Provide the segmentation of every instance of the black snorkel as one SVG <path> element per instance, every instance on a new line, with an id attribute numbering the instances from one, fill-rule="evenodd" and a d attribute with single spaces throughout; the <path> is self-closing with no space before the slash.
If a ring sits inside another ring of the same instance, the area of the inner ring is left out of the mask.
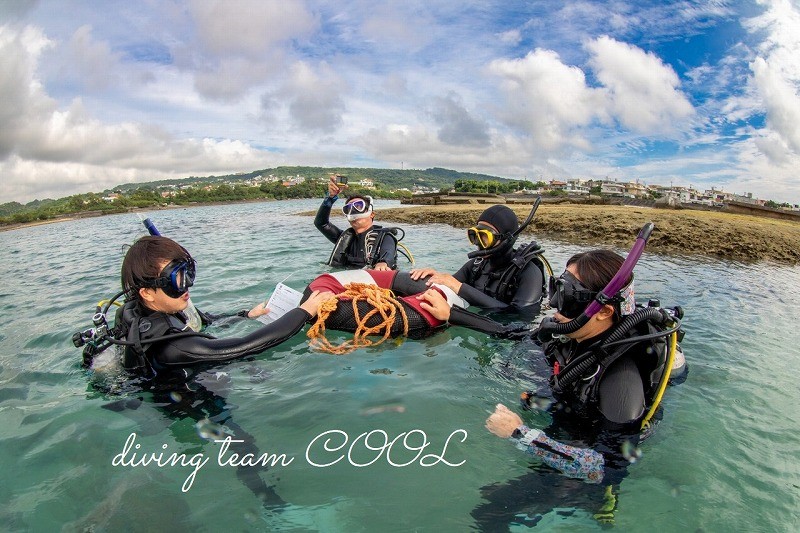
<path id="1" fill-rule="evenodd" d="M 563 335 L 576 332 L 588 322 L 590 318 L 600 311 L 605 304 L 611 302 L 615 295 L 622 289 L 632 273 L 635 266 L 642 254 L 647 241 L 654 228 L 654 223 L 648 222 L 640 229 L 635 242 L 622 265 L 615 275 L 603 290 L 599 292 L 595 298 L 587 307 L 580 316 L 568 322 L 562 323 L 557 322 L 553 317 L 548 317 L 543 320 L 536 332 L 537 338 L 542 342 L 547 342 L 555 335 Z"/>
<path id="2" fill-rule="evenodd" d="M 523 223 L 513 232 L 501 235 L 502 242 L 499 246 L 476 250 L 467 254 L 468 259 L 472 259 L 496 254 L 501 255 L 513 246 L 517 237 L 531 222 L 541 202 L 541 196 L 538 196 L 530 212 Z"/>

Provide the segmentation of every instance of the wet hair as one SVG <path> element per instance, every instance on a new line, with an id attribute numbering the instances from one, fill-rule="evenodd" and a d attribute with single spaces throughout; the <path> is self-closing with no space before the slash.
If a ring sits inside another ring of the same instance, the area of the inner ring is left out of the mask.
<path id="1" fill-rule="evenodd" d="M 190 255 L 187 250 L 171 239 L 160 236 L 144 236 L 137 240 L 128 250 L 123 261 L 121 269 L 121 279 L 122 289 L 126 291 L 126 299 L 138 299 L 138 289 L 144 280 L 158 278 L 165 263 L 186 258 Z"/>
<path id="2" fill-rule="evenodd" d="M 575 265 L 577 272 L 577 276 L 585 287 L 592 291 L 600 291 L 606 287 L 619 270 L 625 260 L 618 254 L 610 250 L 601 249 L 597 249 L 586 252 L 579 253 L 572 256 L 567 262 L 567 266 Z M 624 282 L 626 286 L 630 283 L 632 276 Z"/>

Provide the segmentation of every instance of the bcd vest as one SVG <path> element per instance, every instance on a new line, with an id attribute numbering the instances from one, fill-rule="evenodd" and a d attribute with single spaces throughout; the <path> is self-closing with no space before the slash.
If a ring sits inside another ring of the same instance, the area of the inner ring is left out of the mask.
<path id="1" fill-rule="evenodd" d="M 343 231 L 335 244 L 327 264 L 336 267 L 356 266 L 355 267 L 372 266 L 379 261 L 378 254 L 382 241 L 387 235 L 394 239 L 392 228 L 383 228 L 380 226 L 373 226 L 364 234 L 365 245 L 363 250 L 359 250 L 355 253 L 350 253 L 352 245 L 358 236 L 353 228 L 348 228 Z M 393 269 L 396 268 L 396 263 L 388 265 Z"/>

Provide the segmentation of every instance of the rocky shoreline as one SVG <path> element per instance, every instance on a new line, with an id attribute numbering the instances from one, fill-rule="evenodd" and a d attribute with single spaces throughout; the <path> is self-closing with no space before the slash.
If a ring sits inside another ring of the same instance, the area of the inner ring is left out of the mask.
<path id="1" fill-rule="evenodd" d="M 625 248 L 631 246 L 640 228 L 648 221 L 656 225 L 647 245 L 647 251 L 659 253 L 704 255 L 720 259 L 749 262 L 766 261 L 795 265 L 800 263 L 800 222 L 718 212 L 597 205 L 558 204 L 540 206 L 533 221 L 524 233 L 559 241 L 590 246 L 617 246 Z M 427 223 L 441 223 L 460 228 L 472 227 L 486 205 L 447 205 L 403 208 L 379 209 L 376 218 L 382 222 L 422 224 Z M 527 215 L 531 206 L 509 205 L 522 221 Z"/>

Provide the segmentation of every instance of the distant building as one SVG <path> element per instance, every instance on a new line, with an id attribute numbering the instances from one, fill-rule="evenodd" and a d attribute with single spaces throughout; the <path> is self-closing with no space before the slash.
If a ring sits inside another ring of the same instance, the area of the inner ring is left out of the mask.
<path id="1" fill-rule="evenodd" d="M 305 177 L 298 175 L 293 177 L 289 177 L 282 182 L 282 185 L 285 187 L 295 186 L 305 182 Z"/>
<path id="2" fill-rule="evenodd" d="M 625 184 L 616 182 L 604 181 L 601 185 L 601 193 L 602 195 L 622 197 L 625 196 Z"/>
<path id="3" fill-rule="evenodd" d="M 565 185 L 562 189 L 570 194 L 583 195 L 590 195 L 590 187 L 586 184 L 584 180 L 575 178 L 573 179 L 569 179 Z"/>

